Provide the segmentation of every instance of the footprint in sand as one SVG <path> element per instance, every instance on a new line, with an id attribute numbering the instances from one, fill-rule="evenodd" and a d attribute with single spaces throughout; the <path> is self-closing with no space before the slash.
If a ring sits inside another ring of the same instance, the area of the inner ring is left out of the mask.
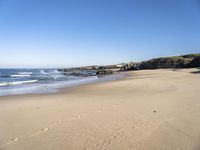
<path id="1" fill-rule="evenodd" d="M 49 130 L 49 128 L 44 128 L 40 130 L 30 136 L 31 137 L 32 137 L 42 134 L 44 132 L 50 131 Z"/>
<path id="2" fill-rule="evenodd" d="M 10 142 L 9 140 L 8 142 L 1 145 L 0 146 L 1 147 L 3 147 L 10 144 L 18 141 L 19 140 L 21 139 L 18 137 L 14 137 L 16 138 L 12 138 Z"/>
<path id="3" fill-rule="evenodd" d="M 156 109 L 155 111 L 154 109 L 153 113 L 157 113 Z"/>
<path id="4" fill-rule="evenodd" d="M 49 130 L 49 128 L 45 128 L 40 130 L 43 132 L 45 132 Z"/>
<path id="5" fill-rule="evenodd" d="M 15 142 L 19 140 L 19 138 L 13 138 L 13 139 L 11 140 Z"/>
<path id="6" fill-rule="evenodd" d="M 82 117 L 80 116 L 82 115 L 77 115 L 79 116 L 74 117 L 68 120 L 71 121 L 76 120 Z"/>

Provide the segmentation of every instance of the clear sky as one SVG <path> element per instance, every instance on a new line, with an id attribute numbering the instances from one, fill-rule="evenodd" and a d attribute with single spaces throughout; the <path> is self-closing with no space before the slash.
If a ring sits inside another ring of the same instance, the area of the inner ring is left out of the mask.
<path id="1" fill-rule="evenodd" d="M 61 67 L 80 66 L 98 64 L 96 65 L 112 64 L 133 61 L 140 61 L 154 57 L 175 55 L 200 52 L 200 0 L 0 0 L 0 67 Z"/>

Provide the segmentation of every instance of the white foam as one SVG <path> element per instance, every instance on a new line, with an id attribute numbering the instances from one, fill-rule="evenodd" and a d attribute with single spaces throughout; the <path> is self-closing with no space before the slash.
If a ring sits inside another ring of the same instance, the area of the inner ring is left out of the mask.
<path id="1" fill-rule="evenodd" d="M 31 72 L 20 72 L 17 74 L 24 75 L 31 75 L 33 73 Z"/>
<path id="2" fill-rule="evenodd" d="M 55 74 L 60 74 L 60 72 L 56 69 L 51 72 Z"/>
<path id="3" fill-rule="evenodd" d="M 47 73 L 43 70 L 40 70 L 40 74 L 45 75 L 47 75 L 51 73 Z"/>
<path id="4" fill-rule="evenodd" d="M 8 82 L 4 82 L 0 83 L 0 87 L 5 86 L 18 85 L 23 84 L 34 83 L 38 81 L 39 80 L 29 80 L 25 81 L 18 81 Z"/>
<path id="5" fill-rule="evenodd" d="M 11 75 L 11 77 L 29 77 L 31 75 L 27 74 L 19 74 L 15 75 Z"/>
<path id="6" fill-rule="evenodd" d="M 12 77 L 27 77 L 31 76 L 32 72 L 19 72 L 16 74 L 10 76 Z"/>

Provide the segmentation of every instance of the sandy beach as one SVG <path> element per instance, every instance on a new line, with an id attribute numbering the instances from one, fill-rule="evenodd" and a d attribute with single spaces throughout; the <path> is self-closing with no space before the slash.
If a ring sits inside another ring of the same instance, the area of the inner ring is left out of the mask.
<path id="1" fill-rule="evenodd" d="M 127 77 L 119 80 L 80 86 L 67 89 L 62 92 L 54 94 L 24 95 L 0 97 L 0 150 L 199 150 L 200 148 L 200 88 L 200 73 L 198 69 L 180 69 L 175 70 L 171 69 L 162 69 L 158 70 L 146 70 L 126 72 Z"/>

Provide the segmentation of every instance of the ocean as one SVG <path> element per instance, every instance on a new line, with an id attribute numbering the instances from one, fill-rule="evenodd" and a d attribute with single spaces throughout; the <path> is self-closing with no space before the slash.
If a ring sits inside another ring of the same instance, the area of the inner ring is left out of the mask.
<path id="1" fill-rule="evenodd" d="M 84 75 L 85 76 L 80 76 L 72 75 L 65 73 L 57 71 L 57 69 L 0 69 L 0 96 L 11 95 L 25 94 L 32 93 L 40 93 L 57 92 L 59 89 L 70 86 L 77 85 L 94 81 L 98 79 L 98 78 L 99 77 L 95 76 L 95 72 L 87 72 L 82 71 Z"/>
<path id="2" fill-rule="evenodd" d="M 0 69 L 0 96 L 14 95 L 25 94 L 36 94 L 45 93 L 58 92 L 60 89 L 68 87 L 97 82 L 108 81 L 119 79 L 124 77 L 124 75 L 122 74 L 117 74 L 109 75 L 101 77 L 96 76 L 96 71 L 94 70 L 76 70 L 72 73 L 71 70 L 63 72 L 56 69 Z"/>

